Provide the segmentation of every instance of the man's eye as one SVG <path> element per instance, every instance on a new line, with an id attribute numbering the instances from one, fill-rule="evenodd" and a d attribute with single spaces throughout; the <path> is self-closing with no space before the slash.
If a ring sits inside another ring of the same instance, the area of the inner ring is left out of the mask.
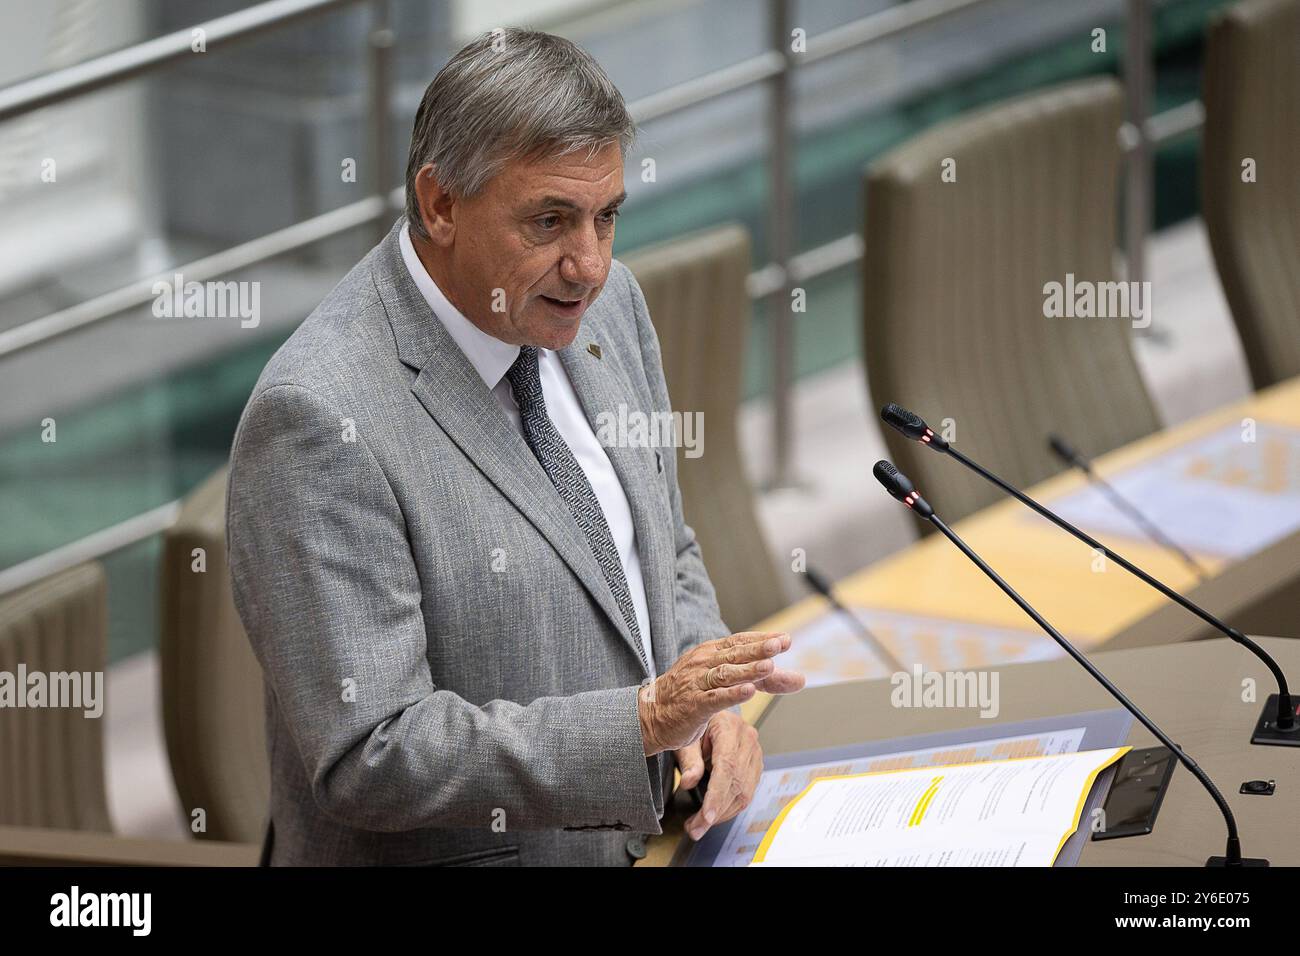
<path id="1" fill-rule="evenodd" d="M 537 218 L 535 221 L 542 229 L 548 230 L 552 229 L 559 224 L 560 217 L 556 215 L 548 215 Z"/>
<path id="2" fill-rule="evenodd" d="M 601 214 L 599 218 L 604 222 L 608 224 L 613 223 L 616 218 L 620 215 L 620 211 L 617 209 L 613 209 Z"/>

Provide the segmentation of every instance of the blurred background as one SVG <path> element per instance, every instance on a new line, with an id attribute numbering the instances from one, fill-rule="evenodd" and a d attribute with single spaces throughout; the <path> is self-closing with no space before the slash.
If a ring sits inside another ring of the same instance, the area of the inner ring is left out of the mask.
<path id="1" fill-rule="evenodd" d="M 704 482 L 741 481 L 729 491 L 684 490 L 708 558 L 715 505 L 749 539 L 775 588 L 757 603 L 720 582 L 733 628 L 749 624 L 804 594 L 804 582 L 788 572 L 795 549 L 833 579 L 912 545 L 918 532 L 896 503 L 866 488 L 869 466 L 886 451 L 867 377 L 876 345 L 870 276 L 901 269 L 894 259 L 871 264 L 869 169 L 921 139 L 1025 98 L 1070 88 L 1114 111 L 1113 163 L 1073 171 L 1082 187 L 1102 187 L 1100 230 L 1113 275 L 1152 283 L 1153 323 L 1124 333 L 1154 426 L 1176 426 L 1268 385 L 1249 364 L 1202 218 L 1207 34 L 1233 4 L 1224 0 L 440 0 L 274 0 L 0 0 L 0 601 L 30 615 L 22 593 L 89 563 L 88 601 L 104 601 L 103 658 L 109 684 L 100 773 L 89 756 L 87 788 L 103 787 L 103 808 L 78 819 L 43 819 L 34 792 L 8 791 L 11 823 L 180 840 L 192 834 L 191 802 L 177 794 L 178 759 L 184 694 L 205 692 L 204 676 L 169 671 L 168 645 L 229 616 L 218 594 L 185 602 L 168 593 L 170 547 L 183 562 L 206 533 L 220 550 L 220 476 L 240 412 L 267 358 L 396 217 L 411 123 L 422 91 L 447 57 L 472 36 L 500 25 L 529 25 L 567 36 L 592 53 L 622 90 L 642 133 L 626 163 L 628 197 L 614 249 L 641 278 L 661 333 L 675 408 L 708 408 Z M 260 323 L 155 318 L 153 281 L 180 272 L 188 280 L 260 281 Z M 734 284 L 711 294 L 731 311 L 699 314 L 672 297 L 674 250 Z M 690 369 L 709 355 L 724 393 Z M 258 832 L 232 825 L 215 838 L 248 843 Z M 203 488 L 217 517 L 184 510 Z M 725 333 L 711 344 L 689 338 L 712 322 Z M 225 706 L 260 708 L 260 690 Z M 164 691 L 169 672 L 186 690 Z M 797 288 L 807 308 L 790 308 Z"/>

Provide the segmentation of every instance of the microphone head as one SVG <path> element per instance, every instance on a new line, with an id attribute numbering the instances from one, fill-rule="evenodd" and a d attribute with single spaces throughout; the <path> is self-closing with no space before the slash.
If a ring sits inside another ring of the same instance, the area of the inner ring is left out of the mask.
<path id="1" fill-rule="evenodd" d="M 926 423 L 921 418 L 910 411 L 895 403 L 889 403 L 882 407 L 880 414 L 882 420 L 901 433 L 914 440 L 919 440 L 927 429 Z"/>
<path id="2" fill-rule="evenodd" d="M 908 478 L 903 474 L 890 462 L 882 459 L 877 462 L 873 469 L 873 474 L 883 487 L 896 499 L 902 501 L 906 496 L 914 491 L 914 487 Z"/>
<path id="3" fill-rule="evenodd" d="M 921 417 L 895 403 L 890 403 L 881 408 L 880 415 L 883 421 L 908 438 L 945 452 L 949 446 L 947 441 L 932 430 Z"/>
<path id="4" fill-rule="evenodd" d="M 1065 439 L 1055 434 L 1049 434 L 1048 439 L 1049 446 L 1053 452 L 1068 465 L 1087 469 L 1087 462 Z"/>
<path id="5" fill-rule="evenodd" d="M 821 573 L 811 566 L 806 566 L 804 570 L 805 574 L 805 579 L 811 588 L 818 593 L 827 598 L 832 598 L 832 587 L 829 581 L 820 574 Z"/>
<path id="6" fill-rule="evenodd" d="M 890 462 L 886 460 L 880 460 L 874 465 L 873 474 L 890 495 L 905 504 L 923 517 L 928 518 L 934 514 L 933 510 L 918 493 L 909 479 Z"/>

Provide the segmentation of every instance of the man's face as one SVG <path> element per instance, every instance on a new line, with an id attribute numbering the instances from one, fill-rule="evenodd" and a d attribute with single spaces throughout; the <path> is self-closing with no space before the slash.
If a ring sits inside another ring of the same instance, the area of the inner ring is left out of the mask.
<path id="1" fill-rule="evenodd" d="M 449 248 L 451 301 L 481 329 L 506 342 L 561 350 L 576 338 L 581 317 L 603 288 L 610 268 L 617 208 L 624 199 L 622 154 L 617 143 L 613 141 L 594 153 L 582 148 L 563 157 L 513 161 L 489 181 L 475 196 L 454 201 L 454 238 Z"/>

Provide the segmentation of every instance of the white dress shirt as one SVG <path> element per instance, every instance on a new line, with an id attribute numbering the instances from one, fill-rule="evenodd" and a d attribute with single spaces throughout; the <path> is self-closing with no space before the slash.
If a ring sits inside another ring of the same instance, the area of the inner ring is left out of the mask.
<path id="1" fill-rule="evenodd" d="M 628 584 L 651 677 L 655 674 L 647 600 L 629 503 L 612 465 L 589 422 L 559 357 L 551 350 L 538 348 L 540 378 L 547 414 L 570 449 L 596 495 L 610 529 Z M 478 328 L 451 304 L 425 269 L 413 247 L 407 224 L 400 233 L 400 247 L 405 265 L 425 300 L 495 397 L 521 437 L 523 432 L 519 410 L 505 375 L 518 357 L 520 347 L 501 341 Z"/>

